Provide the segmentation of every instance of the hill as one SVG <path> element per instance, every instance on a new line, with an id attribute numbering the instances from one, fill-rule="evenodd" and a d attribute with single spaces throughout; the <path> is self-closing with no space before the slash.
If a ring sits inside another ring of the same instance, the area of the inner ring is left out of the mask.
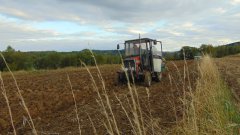
<path id="1" fill-rule="evenodd" d="M 240 46 L 240 41 L 238 42 L 236 42 L 225 45 L 227 46 Z"/>

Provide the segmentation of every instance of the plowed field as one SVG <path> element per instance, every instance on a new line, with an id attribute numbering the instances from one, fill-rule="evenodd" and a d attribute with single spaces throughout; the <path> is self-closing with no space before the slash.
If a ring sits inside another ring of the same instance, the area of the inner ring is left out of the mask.
<path id="1" fill-rule="evenodd" d="M 57 70 L 24 72 L 16 72 L 14 73 L 20 89 L 31 115 L 34 123 L 39 134 L 59 134 L 63 135 L 70 134 L 78 134 L 78 125 L 74 109 L 74 102 L 70 87 L 67 78 L 67 74 L 69 75 L 76 98 L 82 132 L 82 134 L 93 135 L 93 129 L 88 115 L 90 116 L 96 129 L 98 134 L 107 134 L 102 121 L 103 118 L 101 109 L 96 101 L 98 97 L 93 87 L 91 78 L 85 68 L 70 68 Z M 188 69 L 184 65 L 184 61 L 167 62 L 168 71 L 165 73 L 162 81 L 158 83 L 155 81 L 149 89 L 149 98 L 146 89 L 141 83 L 137 83 L 136 87 L 139 94 L 140 101 L 144 116 L 145 118 L 151 109 L 152 117 L 161 129 L 171 129 L 177 120 L 181 119 L 182 106 L 181 99 L 184 92 L 189 86 L 194 87 L 195 81 L 197 77 L 196 68 L 196 62 L 192 61 L 187 61 Z M 127 85 L 118 85 L 116 82 L 116 72 L 120 69 L 120 65 L 105 65 L 100 67 L 101 72 L 106 86 L 106 90 L 109 96 L 112 108 L 117 120 L 121 134 L 131 134 L 129 123 L 119 103 L 114 94 L 116 94 L 123 103 L 126 104 L 129 97 L 129 91 Z M 15 126 L 18 134 L 31 134 L 31 129 L 28 122 L 29 119 L 23 108 L 21 101 L 18 96 L 15 84 L 9 73 L 3 73 L 2 75 L 12 111 Z M 0 94 L 0 135 L 12 134 L 12 129 L 6 103 L 2 94 Z M 102 86 L 95 67 L 90 67 L 90 70 L 96 81 L 100 91 Z M 150 103 L 150 109 L 146 106 Z"/>

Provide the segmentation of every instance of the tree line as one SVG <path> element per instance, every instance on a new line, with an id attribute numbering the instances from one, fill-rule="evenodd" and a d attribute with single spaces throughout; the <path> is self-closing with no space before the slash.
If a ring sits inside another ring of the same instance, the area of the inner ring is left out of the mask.
<path id="1" fill-rule="evenodd" d="M 202 44 L 199 48 L 195 47 L 185 46 L 180 49 L 180 51 L 172 52 L 165 53 L 165 58 L 168 60 L 181 60 L 185 58 L 188 59 L 194 59 L 194 56 L 200 56 L 206 54 L 210 55 L 211 56 L 216 58 L 220 58 L 228 55 L 232 55 L 240 53 L 240 42 L 236 42 L 231 44 L 219 46 L 215 46 L 208 44 Z"/>
<path id="2" fill-rule="evenodd" d="M 81 66 L 81 61 L 90 66 L 95 64 L 94 60 L 90 51 L 86 49 L 81 51 L 69 52 L 57 52 L 53 51 L 35 52 L 25 52 L 17 51 L 9 45 L 5 51 L 0 52 L 3 54 L 9 66 L 13 71 L 20 70 L 29 70 L 50 69 L 54 69 L 68 67 L 77 67 Z M 170 60 L 180 60 L 185 58 L 188 59 L 194 59 L 194 56 L 200 56 L 204 54 L 208 54 L 214 57 L 220 58 L 229 55 L 240 53 L 240 42 L 236 42 L 231 44 L 219 46 L 214 46 L 206 44 L 201 45 L 199 48 L 187 46 L 182 47 L 181 50 L 174 52 L 164 52 L 163 54 L 165 59 Z M 93 50 L 93 54 L 96 60 L 99 65 L 104 64 L 121 64 L 121 59 L 118 53 L 118 51 L 114 50 L 101 51 L 97 50 Z M 0 58 L 0 71 L 4 71 L 7 70 L 4 62 L 2 58 Z M 120 53 L 122 54 L 125 52 L 121 49 Z"/>
<path id="3" fill-rule="evenodd" d="M 26 52 L 16 51 L 10 46 L 8 46 L 6 50 L 2 52 L 1 52 L 5 58 L 11 70 L 15 71 L 18 70 L 29 70 L 50 69 L 55 69 L 67 67 L 77 67 L 81 66 L 81 61 L 85 63 L 87 65 L 94 65 L 95 63 L 93 57 L 94 54 L 94 56 L 96 60 L 99 65 L 104 64 L 119 64 L 121 61 L 120 57 L 116 54 L 110 54 L 97 52 L 93 52 L 93 55 L 90 51 L 86 49 L 81 51 L 75 52 L 57 52 L 53 51 L 35 52 Z M 0 58 L 0 71 L 4 71 L 7 70 L 6 66 L 2 58 Z"/>

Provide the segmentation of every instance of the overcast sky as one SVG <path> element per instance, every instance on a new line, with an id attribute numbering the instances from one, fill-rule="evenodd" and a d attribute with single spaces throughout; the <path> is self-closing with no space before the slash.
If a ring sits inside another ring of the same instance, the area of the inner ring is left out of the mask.
<path id="1" fill-rule="evenodd" d="M 189 45 L 197 47 L 204 43 L 208 44 L 219 45 L 233 42 L 240 41 L 240 0 L 20 0 L 0 0 L 0 50 L 5 50 L 7 45 L 13 46 L 16 50 L 27 51 L 51 50 L 62 51 L 77 51 L 85 48 L 94 49 L 116 49 L 116 44 L 124 41 L 130 39 L 138 38 L 138 32 L 143 37 L 147 37 L 157 39 L 162 41 L 164 45 L 164 50 L 171 51 L 179 50 L 183 46 Z"/>

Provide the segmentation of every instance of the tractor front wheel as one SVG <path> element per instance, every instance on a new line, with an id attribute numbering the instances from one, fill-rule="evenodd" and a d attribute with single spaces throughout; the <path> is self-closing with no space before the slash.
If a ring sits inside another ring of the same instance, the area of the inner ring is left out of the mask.
<path id="1" fill-rule="evenodd" d="M 144 78 L 144 82 L 146 87 L 150 87 L 152 82 L 152 77 L 150 72 L 145 72 Z"/>

